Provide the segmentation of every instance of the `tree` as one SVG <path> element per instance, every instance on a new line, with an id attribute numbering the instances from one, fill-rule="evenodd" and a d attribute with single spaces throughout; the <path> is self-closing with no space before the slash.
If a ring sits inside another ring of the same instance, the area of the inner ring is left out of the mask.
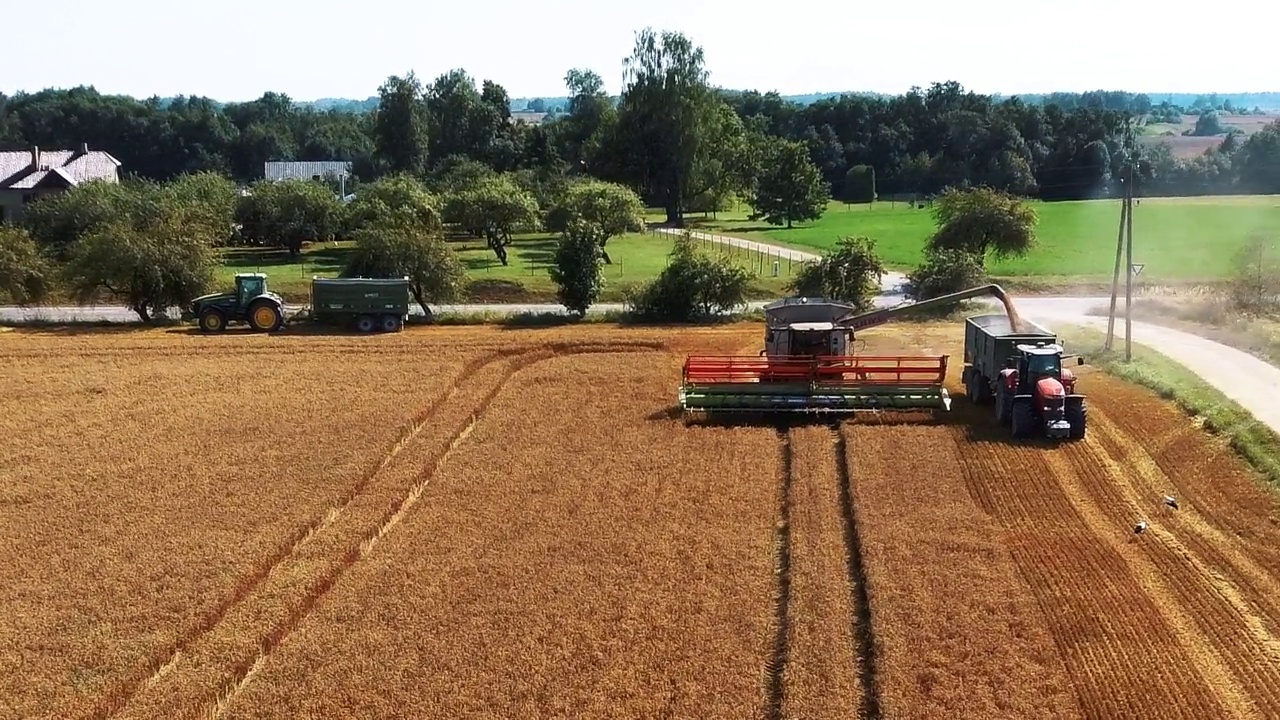
<path id="1" fill-rule="evenodd" d="M 218 260 L 214 247 L 215 238 L 205 228 L 190 222 L 182 208 L 158 207 L 154 216 L 119 219 L 95 228 L 75 245 L 64 271 L 68 285 L 76 299 L 83 302 L 91 300 L 104 291 L 136 312 L 143 322 L 151 322 L 153 316 L 163 315 L 171 306 L 187 306 L 191 299 L 204 293 L 212 283 Z"/>
<path id="2" fill-rule="evenodd" d="M 1280 257 L 1274 241 L 1259 234 L 1253 234 L 1245 245 L 1238 250 L 1234 258 L 1230 290 L 1231 301 L 1239 309 L 1248 313 L 1263 313 L 1274 312 L 1280 304 Z"/>
<path id="3" fill-rule="evenodd" d="M 631 302 L 633 314 L 638 318 L 652 321 L 687 322 L 734 310 L 744 303 L 752 276 L 744 269 L 721 257 L 712 257 L 699 252 L 688 232 L 677 239 L 668 259 L 667 267 L 653 280 L 643 287 Z"/>
<path id="4" fill-rule="evenodd" d="M 40 252 L 39 247 L 24 229 L 0 225 L 0 293 L 7 295 L 11 302 L 20 306 L 42 302 L 53 288 L 53 269 Z"/>
<path id="5" fill-rule="evenodd" d="M 114 183 L 99 180 L 88 182 L 59 194 L 38 200 L 27 207 L 21 221 L 37 244 L 51 257 L 65 262 L 77 241 L 89 233 L 117 219 L 137 215 L 142 195 L 153 186 L 145 182 L 130 182 Z"/>
<path id="6" fill-rule="evenodd" d="M 395 173 L 416 173 L 426 169 L 428 154 L 428 114 L 422 84 L 411 70 L 405 77 L 391 76 L 378 89 L 379 103 L 373 114 L 374 155 L 386 170 Z"/>
<path id="7" fill-rule="evenodd" d="M 714 117 L 715 98 L 710 89 L 703 51 L 681 33 L 665 31 L 659 34 L 648 28 L 637 34 L 632 54 L 624 62 L 625 87 L 620 98 L 616 142 L 621 143 L 626 175 L 665 209 L 668 223 L 682 225 L 685 199 L 690 196 L 697 164 L 709 155 L 704 144 L 707 126 Z"/>
<path id="8" fill-rule="evenodd" d="M 548 214 L 547 226 L 550 231 L 561 232 L 567 230 L 575 219 L 585 224 L 578 227 L 578 232 L 593 232 L 602 251 L 602 258 L 607 265 L 612 263 L 607 253 L 606 244 L 609 239 L 628 232 L 640 232 L 645 228 L 643 203 L 636 193 L 622 185 L 596 180 L 586 180 L 571 184 Z"/>
<path id="9" fill-rule="evenodd" d="M 354 233 L 355 245 L 341 274 L 345 277 L 362 277 L 385 278 L 408 277 L 412 294 L 427 316 L 432 315 L 429 303 L 455 299 L 464 287 L 466 278 L 465 269 L 453 251 L 449 248 L 440 234 L 438 226 L 424 220 L 411 208 L 390 209 L 384 207 L 385 211 L 375 214 L 370 222 Z"/>
<path id="10" fill-rule="evenodd" d="M 397 174 L 381 178 L 373 183 L 363 186 L 357 196 L 346 208 L 347 227 L 354 232 L 375 222 L 388 210 L 405 212 L 434 232 L 440 232 L 442 228 L 439 201 L 423 184 L 413 177 L 405 174 Z"/>
<path id="11" fill-rule="evenodd" d="M 508 257 L 505 248 L 511 244 L 513 234 L 536 231 L 540 226 L 539 208 L 536 201 L 530 193 L 519 188 L 510 178 L 503 176 L 482 181 L 474 186 L 447 196 L 444 213 L 446 217 L 455 218 L 469 233 L 485 239 L 503 265 L 508 265 Z"/>
<path id="12" fill-rule="evenodd" d="M 240 198 L 236 210 L 236 221 L 242 225 L 241 233 L 247 238 L 265 244 L 286 248 L 291 256 L 298 256 L 305 242 L 331 240 L 342 230 L 345 209 L 335 195 L 323 184 L 301 179 L 287 179 L 279 181 L 263 181 L 255 184 L 248 195 Z"/>
<path id="13" fill-rule="evenodd" d="M 971 253 L 982 261 L 989 253 L 998 258 L 1023 255 L 1034 245 L 1038 215 L 1014 195 L 986 187 L 970 188 L 951 187 L 945 190 L 934 202 L 934 214 L 938 228 L 926 245 L 930 248 L 960 250 Z"/>
<path id="14" fill-rule="evenodd" d="M 886 271 L 875 250 L 875 241 L 866 237 L 845 237 L 838 241 L 836 249 L 827 253 L 817 262 L 804 265 L 791 282 L 788 289 L 797 296 L 809 296 L 826 297 L 850 303 L 860 310 L 869 308 L 874 297 L 879 294 L 880 280 Z"/>
<path id="15" fill-rule="evenodd" d="M 985 273 L 982 257 L 965 249 L 926 248 L 924 261 L 907 275 L 905 296 L 912 301 L 921 301 L 975 287 L 984 283 Z"/>
<path id="16" fill-rule="evenodd" d="M 190 210 L 188 215 L 209 228 L 217 246 L 229 245 L 235 232 L 234 212 L 239 197 L 235 184 L 225 177 L 212 172 L 201 172 L 182 175 L 158 189 L 160 195 Z"/>
<path id="17" fill-rule="evenodd" d="M 877 198 L 874 168 L 866 165 L 855 165 L 846 172 L 842 198 L 845 202 L 850 204 L 873 203 Z"/>
<path id="18" fill-rule="evenodd" d="M 591 221 L 575 217 L 568 224 L 560 237 L 549 274 L 558 287 L 557 298 L 566 308 L 583 316 L 598 297 L 603 283 L 600 262 L 604 252 L 598 238 L 605 232 Z"/>
<path id="19" fill-rule="evenodd" d="M 824 213 L 830 197 L 829 188 L 818 169 L 810 159 L 808 151 L 802 143 L 777 138 L 769 143 L 751 202 L 755 211 L 751 216 L 752 220 L 762 219 L 771 224 L 779 225 L 785 222 L 787 228 L 791 228 L 794 221 L 817 220 Z"/>

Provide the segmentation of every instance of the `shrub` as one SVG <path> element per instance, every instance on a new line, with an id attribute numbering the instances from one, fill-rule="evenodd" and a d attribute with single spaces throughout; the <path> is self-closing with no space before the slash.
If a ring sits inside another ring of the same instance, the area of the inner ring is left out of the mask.
<path id="1" fill-rule="evenodd" d="M 724 258 L 714 257 L 699 253 L 688 232 L 678 239 L 669 257 L 669 264 L 655 279 L 643 287 L 631 301 L 631 313 L 636 319 L 648 321 L 687 322 L 731 312 L 744 303 L 751 276 L 747 271 Z"/>

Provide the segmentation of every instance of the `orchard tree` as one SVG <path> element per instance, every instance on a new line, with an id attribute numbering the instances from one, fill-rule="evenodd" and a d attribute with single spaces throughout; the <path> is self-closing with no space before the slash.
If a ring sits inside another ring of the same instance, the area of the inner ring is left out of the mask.
<path id="1" fill-rule="evenodd" d="M 379 103 L 373 114 L 374 156 L 382 168 L 393 173 L 415 173 L 424 171 L 427 167 L 428 149 L 428 114 L 423 87 L 414 72 L 410 71 L 405 77 L 390 76 L 378 90 Z"/>
<path id="2" fill-rule="evenodd" d="M 474 186 L 449 195 L 446 200 L 444 213 L 446 217 L 454 218 L 472 235 L 484 238 L 499 260 L 504 266 L 508 264 L 508 256 L 505 248 L 510 245 L 514 234 L 536 231 L 541 225 L 538 205 L 532 194 L 520 188 L 508 177 L 503 176 L 479 182 Z"/>
<path id="3" fill-rule="evenodd" d="M 430 193 L 424 185 L 412 176 L 403 173 L 384 177 L 372 183 L 363 186 L 357 196 L 346 208 L 346 220 L 351 231 L 356 231 L 373 223 L 389 210 L 406 212 L 418 222 L 437 232 L 443 230 L 438 199 Z"/>
<path id="4" fill-rule="evenodd" d="M 949 187 L 934 202 L 934 214 L 938 228 L 927 244 L 927 248 L 958 250 L 974 254 L 981 262 L 989 254 L 998 258 L 1025 255 L 1034 244 L 1038 217 L 1035 211 L 1014 195 L 987 187 L 967 188 Z"/>
<path id="5" fill-rule="evenodd" d="M 566 232 L 575 220 L 585 224 L 577 228 L 576 233 L 592 233 L 601 249 L 601 257 L 606 264 L 612 264 L 605 245 L 609 239 L 628 232 L 640 232 L 645 228 L 643 203 L 635 192 L 624 186 L 598 180 L 585 180 L 571 184 L 548 214 L 548 231 Z"/>
<path id="6" fill-rule="evenodd" d="M 770 141 L 767 145 L 751 203 L 755 211 L 751 216 L 752 220 L 762 219 L 771 224 L 779 225 L 785 223 L 787 228 L 792 228 L 793 222 L 819 219 L 825 211 L 830 197 L 829 187 L 818 169 L 811 161 L 808 150 L 802 143 L 779 138 Z"/>
<path id="7" fill-rule="evenodd" d="M 212 283 L 218 257 L 214 248 L 216 230 L 201 225 L 188 209 L 171 200 L 162 200 L 151 207 L 149 212 L 142 215 L 117 219 L 95 228 L 77 242 L 64 269 L 67 285 L 78 301 L 90 301 L 104 292 L 137 313 L 144 323 L 164 314 L 170 307 L 187 305 L 193 298 L 205 293 Z"/>
<path id="8" fill-rule="evenodd" d="M 50 293 L 53 283 L 53 269 L 41 254 L 38 245 L 23 228 L 0 225 L 0 294 L 5 295 L 15 304 L 23 306 L 42 302 Z"/>
<path id="9" fill-rule="evenodd" d="M 235 232 L 235 209 L 238 199 L 237 186 L 229 179 L 212 171 L 199 173 L 185 174 L 158 188 L 159 195 L 183 206 L 213 233 L 214 241 L 217 246 L 230 245 Z"/>
<path id="10" fill-rule="evenodd" d="M 926 247 L 924 261 L 908 274 L 905 286 L 905 298 L 917 302 L 968 289 L 981 285 L 985 278 L 984 264 L 981 256 L 967 250 L 932 247 Z"/>
<path id="11" fill-rule="evenodd" d="M 688 232 L 677 238 L 665 268 L 659 275 L 643 287 L 632 302 L 632 311 L 636 317 L 651 321 L 668 322 L 686 322 L 732 311 L 743 304 L 751 281 L 751 275 L 746 269 L 721 256 L 712 256 L 700 252 Z"/>
<path id="12" fill-rule="evenodd" d="M 288 179 L 279 181 L 263 181 L 255 184 L 248 195 L 240 198 L 236 210 L 236 220 L 241 226 L 242 235 L 249 239 L 265 244 L 286 248 L 291 256 L 298 256 L 305 242 L 331 240 L 341 232 L 344 222 L 345 208 L 332 191 L 321 183 L 299 179 Z"/>
<path id="13" fill-rule="evenodd" d="M 457 256 L 448 246 L 441 235 L 438 222 L 426 221 L 413 207 L 387 208 L 384 204 L 385 211 L 375 216 L 354 234 L 355 244 L 342 273 L 343 277 L 409 278 L 411 294 L 429 317 L 432 313 L 429 303 L 456 300 L 465 284 L 465 270 Z"/>
<path id="14" fill-rule="evenodd" d="M 591 221 L 575 217 L 569 221 L 560 238 L 554 256 L 554 263 L 548 272 L 558 287 L 557 298 L 568 309 L 584 317 L 589 307 L 598 299 L 603 283 L 600 263 L 603 253 L 598 237 L 605 232 Z"/>
<path id="15" fill-rule="evenodd" d="M 886 271 L 875 249 L 875 241 L 866 237 L 845 237 L 840 240 L 834 250 L 827 253 L 817 262 L 804 265 L 788 287 L 796 296 L 826 297 L 849 303 L 860 310 L 869 309 L 873 298 L 880 292 L 880 281 Z"/>
<path id="16" fill-rule="evenodd" d="M 152 187 L 151 183 L 134 181 L 116 183 L 94 180 L 49 197 L 43 198 L 27 206 L 21 222 L 38 245 L 51 257 L 65 262 L 77 241 L 92 231 L 122 217 L 132 217 L 138 213 L 142 195 Z"/>

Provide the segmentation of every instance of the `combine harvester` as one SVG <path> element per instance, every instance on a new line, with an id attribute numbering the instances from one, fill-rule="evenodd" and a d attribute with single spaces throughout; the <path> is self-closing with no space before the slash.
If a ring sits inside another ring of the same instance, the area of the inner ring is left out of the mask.
<path id="1" fill-rule="evenodd" d="M 900 314 L 951 304 L 983 295 L 992 295 L 1004 302 L 1012 322 L 1018 322 L 1005 293 L 998 285 L 990 284 L 919 302 L 859 313 L 849 304 L 822 298 L 788 298 L 766 305 L 765 347 L 758 356 L 689 356 L 684 363 L 678 402 L 686 414 L 709 416 L 737 413 L 850 413 L 858 411 L 893 409 L 920 410 L 950 410 L 950 397 L 944 386 L 948 356 L 875 356 L 850 354 L 855 332 L 886 323 Z"/>

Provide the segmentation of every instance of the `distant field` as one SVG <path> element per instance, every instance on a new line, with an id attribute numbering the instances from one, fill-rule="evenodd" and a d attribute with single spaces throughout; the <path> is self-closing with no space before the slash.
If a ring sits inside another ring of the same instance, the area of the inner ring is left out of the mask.
<path id="1" fill-rule="evenodd" d="M 1233 254 L 1252 232 L 1264 232 L 1280 239 L 1280 196 L 1241 196 L 1237 197 L 1147 198 L 1134 207 L 1134 261 L 1145 265 L 1141 278 L 1147 282 L 1211 281 L 1227 274 Z M 1114 264 L 1120 208 L 1119 200 L 1031 203 L 1040 217 L 1036 248 L 1025 258 L 989 263 L 993 276 L 1010 278 L 1070 279 L 1081 282 L 1104 281 L 1110 278 Z M 931 209 L 913 209 L 903 203 L 885 203 L 869 207 L 833 203 L 821 220 L 789 230 L 746 220 L 744 212 L 721 213 L 718 220 L 697 221 L 701 227 L 819 252 L 831 249 L 842 235 L 865 235 L 876 239 L 879 253 L 889 267 L 905 271 L 921 262 L 924 243 L 936 227 Z"/>
<path id="2" fill-rule="evenodd" d="M 1181 124 L 1159 123 L 1143 126 L 1141 142 L 1149 146 L 1160 144 L 1168 144 L 1175 157 L 1185 158 L 1200 155 L 1210 148 L 1216 147 L 1225 139 L 1225 135 L 1203 137 L 1185 136 L 1181 133 L 1195 128 L 1197 116 L 1184 115 Z M 1225 126 L 1240 129 L 1247 137 L 1277 119 L 1277 115 L 1220 115 L 1222 122 Z"/>
<path id="3" fill-rule="evenodd" d="M 508 249 L 508 265 L 503 266 L 491 250 L 480 240 L 451 241 L 451 245 L 470 274 L 465 300 L 473 302 L 555 302 L 556 286 L 549 276 L 556 240 L 552 234 L 520 235 Z M 310 294 L 309 284 L 312 276 L 333 277 L 339 274 L 351 247 L 350 241 L 312 244 L 299 258 L 290 258 L 280 250 L 240 249 L 228 251 L 216 276 L 219 287 L 231 287 L 235 273 L 260 271 L 267 274 L 269 286 L 292 302 L 306 302 Z M 601 302 L 616 302 L 624 299 L 626 287 L 650 281 L 665 268 L 674 242 L 670 236 L 651 232 L 628 235 L 610 241 L 607 246 L 612 263 L 602 266 L 605 282 Z M 734 260 L 751 269 L 758 278 L 750 294 L 754 297 L 776 297 L 790 277 L 791 269 L 785 262 L 780 265 L 778 278 L 772 277 L 772 265 L 761 265 L 759 255 L 740 252 L 731 256 Z"/>

